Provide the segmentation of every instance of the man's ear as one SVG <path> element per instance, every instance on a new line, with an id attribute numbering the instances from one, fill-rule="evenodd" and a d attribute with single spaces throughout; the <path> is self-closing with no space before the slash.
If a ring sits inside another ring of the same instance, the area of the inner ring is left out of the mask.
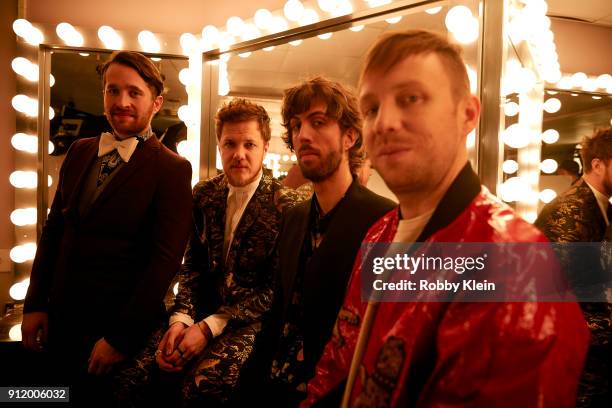
<path id="1" fill-rule="evenodd" d="M 263 148 L 264 152 L 264 158 L 268 151 L 269 147 L 269 141 L 266 141 L 264 144 Z"/>
<path id="2" fill-rule="evenodd" d="M 159 95 L 160 96 L 155 97 L 153 102 L 153 114 L 156 114 L 161 108 L 163 104 L 163 96 Z"/>
<path id="3" fill-rule="evenodd" d="M 462 107 L 462 119 L 463 131 L 462 133 L 467 135 L 470 132 L 477 126 L 481 107 L 480 102 L 477 96 L 471 94 L 466 96 Z"/>
<path id="4" fill-rule="evenodd" d="M 355 144 L 357 137 L 357 133 L 355 129 L 353 128 L 349 128 L 344 134 L 342 138 L 344 151 L 348 151 Z"/>

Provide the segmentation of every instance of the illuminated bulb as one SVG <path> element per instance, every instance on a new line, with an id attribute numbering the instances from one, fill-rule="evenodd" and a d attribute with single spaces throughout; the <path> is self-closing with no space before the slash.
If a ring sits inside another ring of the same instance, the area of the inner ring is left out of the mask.
<path id="1" fill-rule="evenodd" d="M 29 44 L 33 45 L 37 45 L 44 41 L 44 37 L 41 31 L 32 25 L 31 23 L 24 19 L 17 19 L 13 24 L 13 30 L 17 35 L 21 37 Z"/>
<path id="2" fill-rule="evenodd" d="M 11 327 L 9 331 L 9 336 L 10 340 L 17 342 L 23 341 L 22 340 L 21 327 L 21 323 L 20 323 Z"/>
<path id="3" fill-rule="evenodd" d="M 159 53 L 161 48 L 159 42 L 156 37 L 152 32 L 147 30 L 142 30 L 138 35 L 138 40 L 141 47 L 143 51 L 153 53 Z"/>
<path id="4" fill-rule="evenodd" d="M 55 112 L 53 108 L 51 107 L 49 107 L 49 120 L 53 120 L 53 119 L 55 116 Z"/>
<path id="5" fill-rule="evenodd" d="M 512 202 L 521 200 L 528 195 L 529 191 L 529 186 L 525 179 L 521 177 L 511 177 L 499 186 L 499 194 L 502 199 L 507 202 Z"/>
<path id="6" fill-rule="evenodd" d="M 402 16 L 397 16 L 395 17 L 389 18 L 385 20 L 387 23 L 391 24 L 395 24 L 402 20 Z"/>
<path id="7" fill-rule="evenodd" d="M 565 76 L 561 78 L 556 84 L 558 88 L 568 90 L 566 89 L 571 89 L 573 85 L 572 84 L 572 79 L 569 77 Z"/>
<path id="8" fill-rule="evenodd" d="M 445 24 L 448 30 L 453 33 L 461 31 L 463 27 L 467 24 L 471 24 L 470 21 L 473 17 L 471 11 L 467 6 L 453 6 L 448 12 L 445 18 Z"/>
<path id="9" fill-rule="evenodd" d="M 29 135 L 22 133 L 17 133 L 11 137 L 11 142 L 12 146 L 17 150 L 23 151 L 29 153 L 37 153 L 38 149 L 38 138 L 35 136 Z"/>
<path id="10" fill-rule="evenodd" d="M 545 92 L 549 95 L 555 95 L 559 93 L 556 91 L 549 90 Z"/>
<path id="11" fill-rule="evenodd" d="M 301 1 L 297 0 L 290 0 L 285 3 L 283 10 L 286 17 L 289 21 L 298 22 L 302 16 L 305 8 Z"/>
<path id="12" fill-rule="evenodd" d="M 502 165 L 502 169 L 504 173 L 509 174 L 513 174 L 517 171 L 519 166 L 517 162 L 514 160 L 508 159 L 510 160 L 505 160 Z"/>
<path id="13" fill-rule="evenodd" d="M 36 188 L 37 181 L 36 176 L 36 171 L 25 171 L 17 170 L 13 171 L 9 177 L 9 181 L 13 187 L 18 188 Z"/>
<path id="14" fill-rule="evenodd" d="M 179 41 L 184 54 L 189 54 L 194 51 L 198 50 L 198 41 L 196 37 L 192 34 L 190 33 L 184 33 L 180 35 Z"/>
<path id="15" fill-rule="evenodd" d="M 502 138 L 505 144 L 513 148 L 523 148 L 529 144 L 529 137 L 528 132 L 521 127 L 517 124 L 513 124 L 504 130 L 502 134 Z"/>
<path id="16" fill-rule="evenodd" d="M 257 27 L 253 24 L 248 23 L 244 25 L 242 33 L 241 38 L 243 41 L 247 41 L 255 39 L 261 36 L 261 33 Z"/>
<path id="17" fill-rule="evenodd" d="M 473 130 L 467 135 L 466 140 L 466 148 L 471 149 L 475 147 L 476 139 L 476 135 L 475 130 Z"/>
<path id="18" fill-rule="evenodd" d="M 504 106 L 504 114 L 507 116 L 512 117 L 518 114 L 519 110 L 519 105 L 515 102 L 512 101 L 507 103 Z"/>
<path id="19" fill-rule="evenodd" d="M 574 96 L 578 96 L 578 93 L 570 93 L 570 95 L 576 97 Z"/>
<path id="20" fill-rule="evenodd" d="M 327 33 L 319 35 L 317 37 L 323 40 L 326 40 L 331 38 L 333 34 L 334 33 Z"/>
<path id="21" fill-rule="evenodd" d="M 25 299 L 30 282 L 30 278 L 23 279 L 23 281 L 13 284 L 9 290 L 9 295 L 15 300 L 19 301 Z"/>
<path id="22" fill-rule="evenodd" d="M 226 22 L 226 27 L 228 32 L 234 36 L 239 37 L 242 33 L 242 31 L 244 26 L 244 22 L 241 18 L 236 16 L 231 16 L 233 17 L 228 18 Z"/>
<path id="23" fill-rule="evenodd" d="M 240 52 L 239 57 L 243 58 L 247 58 L 253 53 L 251 52 L 247 52 L 245 53 L 241 53 Z"/>
<path id="24" fill-rule="evenodd" d="M 282 156 L 282 160 L 285 161 L 289 161 L 289 155 L 285 154 Z"/>
<path id="25" fill-rule="evenodd" d="M 294 154 L 291 155 L 291 160 L 292 162 L 296 162 L 297 160 L 297 156 Z"/>
<path id="26" fill-rule="evenodd" d="M 551 113 L 555 113 L 559 111 L 561 107 L 561 103 L 559 99 L 555 98 L 550 98 L 544 102 L 543 107 L 546 112 Z"/>
<path id="27" fill-rule="evenodd" d="M 179 282 L 175 282 L 177 283 L 173 286 L 173 290 L 172 290 L 174 295 L 176 296 L 178 294 Z"/>
<path id="28" fill-rule="evenodd" d="M 52 154 L 53 153 L 55 149 L 55 145 L 50 141 L 48 143 L 48 154 Z"/>
<path id="29" fill-rule="evenodd" d="M 83 57 L 87 57 L 91 54 L 87 53 L 78 53 L 78 54 Z"/>
<path id="30" fill-rule="evenodd" d="M 465 20 L 465 21 L 458 30 L 452 32 L 454 37 L 459 43 L 464 44 L 470 44 L 478 39 L 479 31 L 479 21 L 475 18 L 471 17 L 471 18 Z"/>
<path id="31" fill-rule="evenodd" d="M 98 35 L 99 39 L 103 42 L 106 48 L 116 50 L 122 49 L 123 45 L 123 41 L 119 34 L 111 27 L 106 25 L 102 25 L 98 30 Z"/>
<path id="32" fill-rule="evenodd" d="M 332 17 L 337 17 L 347 15 L 352 13 L 353 11 L 353 7 L 350 1 L 348 0 L 340 0 L 337 5 L 335 9 L 331 12 Z"/>
<path id="33" fill-rule="evenodd" d="M 299 25 L 302 26 L 313 24 L 318 22 L 319 18 L 318 14 L 315 10 L 311 9 L 305 9 L 301 19 L 300 18 Z"/>
<path id="34" fill-rule="evenodd" d="M 189 153 L 189 145 L 187 140 L 183 140 L 177 144 L 177 152 L 179 155 L 184 157 L 188 157 Z"/>
<path id="35" fill-rule="evenodd" d="M 33 225 L 36 224 L 37 216 L 37 212 L 36 208 L 29 207 L 31 208 L 21 208 L 13 210 L 10 215 L 10 219 L 13 224 L 17 226 Z"/>
<path id="36" fill-rule="evenodd" d="M 220 34 L 219 30 L 214 26 L 212 25 L 206 25 L 202 30 L 202 40 L 204 43 L 212 45 L 218 43 Z"/>
<path id="37" fill-rule="evenodd" d="M 52 176 L 48 175 L 48 185 L 50 188 L 51 184 L 52 186 L 53 180 Z"/>
<path id="38" fill-rule="evenodd" d="M 560 136 L 558 131 L 554 129 L 548 129 L 542 133 L 542 141 L 548 144 L 550 144 L 554 143 L 558 141 Z"/>
<path id="39" fill-rule="evenodd" d="M 367 0 L 367 2 L 371 9 L 372 8 L 373 8 L 389 4 L 393 1 L 391 0 Z"/>
<path id="40" fill-rule="evenodd" d="M 476 72 L 471 66 L 466 64 L 466 69 L 468 76 L 470 87 L 470 92 L 474 94 L 477 90 L 477 76 Z"/>
<path id="41" fill-rule="evenodd" d="M 576 88 L 578 88 L 582 87 L 584 83 L 587 79 L 588 78 L 586 74 L 582 72 L 576 72 L 571 76 L 572 86 Z"/>
<path id="42" fill-rule="evenodd" d="M 544 203 L 548 203 L 552 201 L 557 195 L 557 194 L 554 190 L 550 189 L 545 189 L 539 192 L 539 199 Z"/>
<path id="43" fill-rule="evenodd" d="M 323 11 L 330 13 L 338 6 L 339 1 L 337 0 L 318 0 L 317 2 L 320 9 Z"/>
<path id="44" fill-rule="evenodd" d="M 38 105 L 37 100 L 22 94 L 19 94 L 12 98 L 12 105 L 14 109 L 20 112 L 25 114 L 26 116 L 35 117 L 38 115 Z"/>
<path id="45" fill-rule="evenodd" d="M 427 9 L 425 11 L 427 14 L 434 15 L 441 11 L 442 7 L 443 6 L 438 6 L 440 7 L 435 7 Z"/>
<path id="46" fill-rule="evenodd" d="M 39 73 L 38 66 L 25 58 L 21 57 L 18 57 L 12 60 L 11 65 L 14 72 L 20 75 L 28 80 L 33 82 L 38 80 Z"/>
<path id="47" fill-rule="evenodd" d="M 230 90 L 230 87 L 229 82 L 226 77 L 225 79 L 219 79 L 218 95 L 221 96 L 225 96 L 229 94 Z"/>
<path id="48" fill-rule="evenodd" d="M 189 122 L 191 119 L 191 108 L 187 105 L 183 105 L 178 108 L 177 113 L 179 119 L 185 123 Z"/>
<path id="49" fill-rule="evenodd" d="M 191 82 L 191 73 L 189 69 L 190 68 L 184 68 L 179 71 L 179 75 L 178 76 L 179 80 L 184 86 L 188 86 Z"/>
<path id="50" fill-rule="evenodd" d="M 513 78 L 514 83 L 514 87 L 518 93 L 526 93 L 530 91 L 535 85 L 537 81 L 537 78 L 534 72 L 530 69 L 522 67 L 517 71 L 517 76 Z"/>
<path id="51" fill-rule="evenodd" d="M 12 248 L 9 255 L 11 260 L 16 263 L 23 263 L 30 260 L 34 259 L 36 251 L 36 243 L 27 243 L 25 244 L 16 246 Z"/>
<path id="52" fill-rule="evenodd" d="M 55 83 L 55 79 L 53 75 L 51 74 L 50 73 L 49 82 L 50 87 L 53 87 Z"/>
<path id="53" fill-rule="evenodd" d="M 540 170 L 544 173 L 549 174 L 553 173 L 557 170 L 558 166 L 558 164 L 556 160 L 552 159 L 544 159 L 540 164 Z"/>
<path id="54" fill-rule="evenodd" d="M 300 46 L 298 45 L 302 44 L 303 40 L 297 40 L 293 41 L 290 41 L 289 44 L 293 46 Z"/>
<path id="55" fill-rule="evenodd" d="M 79 47 L 83 45 L 84 41 L 82 35 L 70 24 L 65 22 L 61 22 L 56 27 L 56 33 L 67 45 L 71 46 L 75 46 Z"/>
<path id="56" fill-rule="evenodd" d="M 360 25 L 358 26 L 354 26 L 349 28 L 349 30 L 354 31 L 352 32 L 357 32 L 362 31 L 365 27 L 364 25 Z"/>
<path id="57" fill-rule="evenodd" d="M 270 31 L 273 33 L 279 33 L 288 30 L 289 26 L 287 22 L 283 17 L 279 16 L 275 16 L 272 20 Z"/>
<path id="58" fill-rule="evenodd" d="M 604 89 L 608 89 L 612 88 L 612 76 L 608 74 L 603 74 L 599 76 L 598 76 L 596 80 L 596 81 L 598 88 Z"/>
<path id="59" fill-rule="evenodd" d="M 254 17 L 254 22 L 257 27 L 262 30 L 266 30 L 270 27 L 273 17 L 272 13 L 268 10 L 264 8 L 265 9 L 259 9 L 255 12 Z"/>
<path id="60" fill-rule="evenodd" d="M 275 46 L 269 46 L 271 47 L 267 47 L 263 48 L 263 51 L 268 52 L 270 52 L 274 50 Z"/>
<path id="61" fill-rule="evenodd" d="M 602 99 L 602 97 L 600 96 L 594 95 L 593 94 L 592 99 L 597 100 Z"/>

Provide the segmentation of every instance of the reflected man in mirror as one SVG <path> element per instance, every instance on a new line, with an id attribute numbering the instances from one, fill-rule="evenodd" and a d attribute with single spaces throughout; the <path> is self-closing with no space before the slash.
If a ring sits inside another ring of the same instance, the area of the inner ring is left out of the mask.
<path id="1" fill-rule="evenodd" d="M 591 136 L 583 138 L 581 154 L 585 174 L 567 190 L 544 207 L 535 223 L 552 242 L 564 243 L 583 242 L 601 242 L 606 240 L 606 231 L 612 219 L 612 205 L 609 201 L 612 194 L 612 126 L 598 131 Z M 612 282 L 612 270 L 607 255 L 594 250 L 590 257 L 582 251 L 574 255 L 576 251 L 569 247 L 560 247 L 560 258 L 572 272 L 569 281 L 578 297 L 589 301 L 580 304 L 591 329 L 591 342 L 585 369 L 579 385 L 577 406 L 582 407 L 605 405 L 605 401 L 609 401 L 610 383 L 609 385 L 610 357 L 612 348 L 612 307 L 606 296 Z"/>
<path id="2" fill-rule="evenodd" d="M 337 336 L 327 343 L 316 368 L 316 376 L 308 384 L 308 396 L 304 405 L 338 406 L 341 398 L 344 406 L 364 407 L 449 406 L 499 407 L 538 406 L 572 407 L 574 403 L 576 383 L 584 360 L 588 331 L 576 303 L 494 302 L 462 302 L 459 295 L 454 302 L 424 301 L 362 301 L 362 276 L 373 272 L 356 262 L 336 326 Z M 449 43 L 445 36 L 425 30 L 407 30 L 383 34 L 367 53 L 360 77 L 359 104 L 363 117 L 365 147 L 374 167 L 399 200 L 399 207 L 376 222 L 363 239 L 369 243 L 404 243 L 406 247 L 415 242 L 439 243 L 448 242 L 545 242 L 544 236 L 485 189 L 469 164 L 466 143 L 467 135 L 477 126 L 480 109 L 479 99 L 470 93 L 469 80 L 459 46 Z M 490 256 L 486 266 L 495 270 L 506 260 Z M 506 284 L 520 287 L 521 272 Z"/>
<path id="3" fill-rule="evenodd" d="M 279 260 L 275 278 L 274 304 L 265 338 L 266 344 L 261 344 L 261 375 L 271 388 L 267 395 L 273 395 L 285 406 L 295 406 L 305 397 L 306 383 L 314 374 L 314 367 L 322 352 L 324 344 L 331 336 L 334 323 L 344 296 L 353 263 L 366 231 L 374 221 L 395 207 L 395 203 L 374 193 L 361 185 L 357 176 L 364 159 L 361 119 L 356 98 L 353 93 L 339 83 L 317 77 L 284 91 L 282 110 L 283 124 L 286 130 L 284 138 L 286 144 L 296 154 L 299 167 L 304 177 L 312 183 L 314 191 L 312 197 L 289 210 L 283 220 L 278 246 Z M 246 395 L 257 395 L 255 389 Z"/>
<path id="4" fill-rule="evenodd" d="M 141 349 L 165 312 L 163 298 L 179 267 L 189 234 L 192 200 L 190 188 L 191 166 L 188 162 L 161 145 L 151 131 L 151 118 L 161 108 L 163 83 L 159 71 L 148 58 L 136 52 L 114 52 L 102 68 L 104 111 L 114 131 L 97 137 L 80 139 L 72 145 L 61 167 L 57 190 L 38 247 L 32 270 L 30 284 L 25 302 L 22 330 L 24 346 L 28 349 L 48 352 L 53 376 L 49 381 L 71 386 L 71 401 L 98 403 L 105 394 L 94 389 L 105 384 L 117 365 Z"/>
<path id="5" fill-rule="evenodd" d="M 163 372 L 178 373 L 173 376 L 161 375 L 161 385 L 169 378 L 179 383 L 182 404 L 186 406 L 214 406 L 231 402 L 244 364 L 252 352 L 256 338 L 261 329 L 262 315 L 269 310 L 272 300 L 272 266 L 275 261 L 274 252 L 283 210 L 297 201 L 297 194 L 263 171 L 263 162 L 271 136 L 270 119 L 264 108 L 245 99 L 238 98 L 222 106 L 215 117 L 218 146 L 224 173 L 206 181 L 198 183 L 194 189 L 193 229 L 179 276 L 179 287 L 168 328 L 161 331 L 141 355 L 139 364 L 128 372 L 121 390 L 122 398 L 136 405 L 146 405 L 158 388 L 150 378 L 155 361 Z"/>

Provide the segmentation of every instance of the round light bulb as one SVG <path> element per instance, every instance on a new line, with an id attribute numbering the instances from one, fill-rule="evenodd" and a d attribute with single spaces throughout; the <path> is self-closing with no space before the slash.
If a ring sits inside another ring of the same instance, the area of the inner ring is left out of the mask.
<path id="1" fill-rule="evenodd" d="M 596 80 L 596 81 L 598 88 L 604 89 L 608 89 L 612 88 L 612 76 L 608 74 L 603 74 L 599 76 L 598 76 Z"/>
<path id="2" fill-rule="evenodd" d="M 475 18 L 471 17 L 471 18 L 465 20 L 465 21 L 458 30 L 452 32 L 454 37 L 459 43 L 464 44 L 469 44 L 477 40 L 479 35 L 479 21 Z"/>
<path id="3" fill-rule="evenodd" d="M 23 151 L 29 153 L 33 153 L 31 154 L 37 153 L 38 149 L 38 138 L 35 136 L 29 135 L 22 133 L 17 133 L 11 137 L 11 142 L 12 146 L 17 150 Z"/>
<path id="4" fill-rule="evenodd" d="M 529 136 L 528 132 L 517 124 L 511 125 L 503 131 L 502 138 L 505 144 L 511 147 L 516 149 L 526 147 L 529 143 Z"/>
<path id="5" fill-rule="evenodd" d="M 33 260 L 36 252 L 36 243 L 27 243 L 22 245 L 18 245 L 12 248 L 9 254 L 12 261 L 16 263 L 23 263 L 28 261 Z"/>
<path id="6" fill-rule="evenodd" d="M 184 33 L 180 35 L 179 41 L 184 54 L 188 54 L 198 49 L 198 41 L 196 37 L 191 33 Z"/>
<path id="7" fill-rule="evenodd" d="M 586 74 L 582 72 L 576 72 L 571 76 L 572 86 L 575 88 L 581 88 L 586 80 L 588 78 Z"/>
<path id="8" fill-rule="evenodd" d="M 339 0 L 317 0 L 318 5 L 321 10 L 329 13 L 333 11 L 337 6 L 339 2 L 337 1 Z"/>
<path id="9" fill-rule="evenodd" d="M 559 139 L 560 136 L 558 131 L 554 129 L 546 129 L 542 134 L 542 140 L 544 143 L 551 144 L 556 143 Z"/>
<path id="10" fill-rule="evenodd" d="M 503 201 L 510 202 L 519 201 L 528 195 L 529 191 L 529 186 L 525 179 L 521 177 L 511 177 L 499 186 L 499 194 Z"/>
<path id="11" fill-rule="evenodd" d="M 349 30 L 354 31 L 352 32 L 357 32 L 361 31 L 366 27 L 363 25 L 357 25 L 359 26 L 354 26 L 349 28 Z"/>
<path id="12" fill-rule="evenodd" d="M 285 3 L 283 10 L 286 17 L 289 21 L 297 22 L 301 18 L 305 8 L 302 2 L 298 0 L 290 0 Z"/>
<path id="13" fill-rule="evenodd" d="M 302 44 L 303 40 L 297 40 L 293 41 L 290 41 L 289 44 L 293 46 L 300 46 L 298 45 Z"/>
<path id="14" fill-rule="evenodd" d="M 181 83 L 185 86 L 188 86 L 191 82 L 191 74 L 189 68 L 182 68 L 179 72 L 178 78 Z"/>
<path id="15" fill-rule="evenodd" d="M 544 102 L 543 107 L 546 112 L 551 113 L 555 113 L 559 111 L 561 107 L 561 102 L 559 99 L 555 98 L 549 98 Z"/>
<path id="16" fill-rule="evenodd" d="M 226 24 L 227 31 L 234 36 L 238 37 L 242 34 L 242 30 L 244 26 L 244 22 L 240 17 L 236 16 L 232 16 L 227 19 Z"/>
<path id="17" fill-rule="evenodd" d="M 159 43 L 156 37 L 152 32 L 147 30 L 142 30 L 138 35 L 138 40 L 141 47 L 145 52 L 155 53 L 159 53 L 161 48 Z"/>
<path id="18" fill-rule="evenodd" d="M 207 43 L 211 44 L 215 44 L 218 42 L 220 34 L 219 30 L 215 26 L 211 25 L 206 25 L 202 30 L 202 40 Z"/>
<path id="19" fill-rule="evenodd" d="M 303 26 L 317 23 L 319 20 L 319 16 L 317 12 L 314 10 L 309 8 L 304 10 L 302 17 L 299 22 L 300 26 Z"/>
<path id="20" fill-rule="evenodd" d="M 502 168 L 503 172 L 507 174 L 513 174 L 517 172 L 519 167 L 518 163 L 514 160 L 510 159 L 503 161 Z"/>
<path id="21" fill-rule="evenodd" d="M 122 49 L 123 45 L 123 41 L 119 34 L 111 27 L 106 25 L 102 25 L 98 30 L 98 36 L 104 44 L 106 48 L 116 50 Z"/>
<path id="22" fill-rule="evenodd" d="M 21 328 L 22 324 L 20 323 L 11 327 L 9 331 L 9 336 L 10 340 L 17 342 L 23 341 L 22 340 Z"/>
<path id="23" fill-rule="evenodd" d="M 254 22 L 257 27 L 262 30 L 266 30 L 269 29 L 273 16 L 269 10 L 263 8 L 257 10 L 254 15 Z"/>
<path id="24" fill-rule="evenodd" d="M 37 216 L 37 212 L 36 208 L 29 207 L 31 208 L 21 208 L 13 210 L 10 215 L 10 219 L 13 224 L 17 226 L 33 225 L 36 224 Z"/>
<path id="25" fill-rule="evenodd" d="M 173 287 L 173 294 L 176 296 L 178 294 L 179 282 L 178 283 L 177 281 Z"/>
<path id="26" fill-rule="evenodd" d="M 467 24 L 471 24 L 470 21 L 473 18 L 471 10 L 467 7 L 462 5 L 451 7 L 445 18 L 445 24 L 448 30 L 449 31 L 454 33 L 459 31 Z"/>
<path id="27" fill-rule="evenodd" d="M 426 13 L 431 15 L 435 15 L 436 14 L 442 10 L 442 6 L 438 6 L 438 7 L 429 8 L 425 10 Z"/>
<path id="28" fill-rule="evenodd" d="M 553 173 L 557 170 L 558 166 L 558 164 L 556 160 L 552 159 L 544 159 L 540 164 L 540 170 L 544 173 L 549 174 Z"/>
<path id="29" fill-rule="evenodd" d="M 333 33 L 326 33 L 316 36 L 320 39 L 325 40 L 330 39 L 333 35 Z"/>
<path id="30" fill-rule="evenodd" d="M 391 24 L 395 24 L 401 21 L 402 20 L 402 16 L 394 16 L 396 17 L 389 18 L 385 20 L 387 23 Z"/>
<path id="31" fill-rule="evenodd" d="M 507 116 L 512 117 L 518 114 L 519 112 L 519 106 L 516 102 L 512 101 L 505 104 L 504 105 L 504 114 Z"/>
<path id="32" fill-rule="evenodd" d="M 270 31 L 274 33 L 279 33 L 288 30 L 289 26 L 287 22 L 283 17 L 279 16 L 275 16 L 272 20 Z"/>
<path id="33" fill-rule="evenodd" d="M 189 122 L 191 119 L 191 110 L 189 106 L 187 105 L 183 105 L 178 108 L 177 113 L 179 119 L 185 123 Z"/>
<path id="34" fill-rule="evenodd" d="M 554 190 L 550 189 L 545 189 L 539 192 L 539 199 L 546 204 L 552 201 L 557 195 L 557 194 Z"/>
<path id="35" fill-rule="evenodd" d="M 32 27 L 32 24 L 28 21 L 24 19 L 18 19 L 13 22 L 12 27 L 15 34 L 23 38 L 25 38 Z"/>

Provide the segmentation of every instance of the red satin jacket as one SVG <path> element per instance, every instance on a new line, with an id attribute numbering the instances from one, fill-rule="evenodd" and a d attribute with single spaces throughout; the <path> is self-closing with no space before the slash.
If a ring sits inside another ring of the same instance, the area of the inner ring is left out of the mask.
<path id="1" fill-rule="evenodd" d="M 351 397 L 351 406 L 374 407 L 385 406 L 404 407 L 408 406 L 541 407 L 574 407 L 578 379 L 582 369 L 588 345 L 589 333 L 580 309 L 575 302 L 551 303 L 521 302 L 508 303 L 500 302 L 483 303 L 381 302 L 379 306 Z M 482 188 L 455 218 L 427 238 L 431 242 L 546 242 L 546 238 L 534 227 L 519 217 L 508 207 Z M 333 337 L 327 344 L 316 370 L 316 376 L 308 383 L 308 396 L 301 406 L 308 406 L 323 400 L 344 383 L 348 374 L 362 319 L 367 305 L 361 298 L 361 253 L 356 260 L 348 291 L 337 320 Z M 398 226 L 398 209 L 382 217 L 365 236 L 365 242 L 391 242 Z"/>

